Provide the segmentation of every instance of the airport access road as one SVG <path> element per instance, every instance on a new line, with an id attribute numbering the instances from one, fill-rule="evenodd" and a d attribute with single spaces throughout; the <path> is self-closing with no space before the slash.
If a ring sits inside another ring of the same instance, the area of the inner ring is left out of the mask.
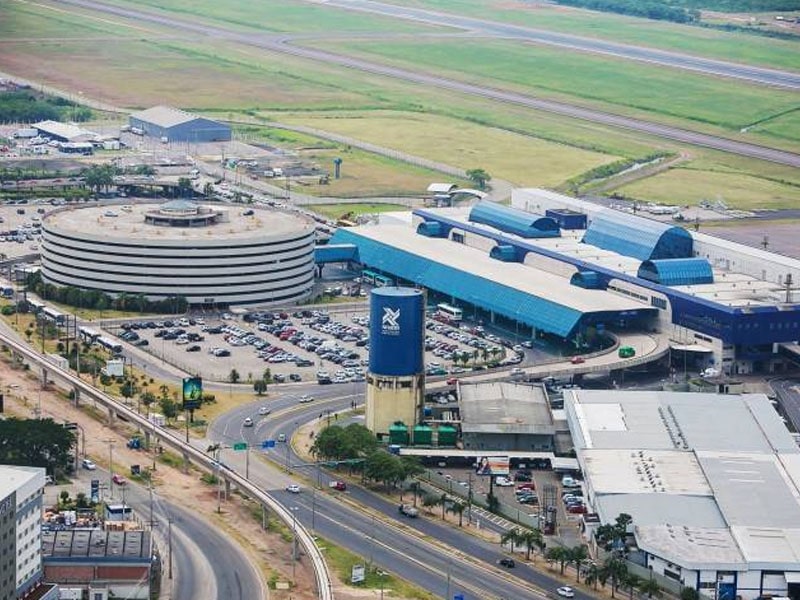
<path id="1" fill-rule="evenodd" d="M 464 29 L 482 37 L 487 36 L 518 39 L 528 42 L 554 46 L 576 51 L 600 54 L 716 76 L 737 79 L 757 84 L 800 90 L 800 73 L 772 69 L 745 64 L 718 60 L 646 47 L 619 43 L 597 38 L 581 36 L 463 16 L 459 14 L 384 3 L 370 0 L 326 0 L 325 5 L 351 10 L 367 12 L 384 16 L 445 27 L 454 27 Z"/>
<path id="2" fill-rule="evenodd" d="M 438 595 L 445 596 L 449 572 L 451 594 L 462 593 L 469 599 L 506 598 L 540 599 L 560 586 L 560 582 L 521 563 L 514 570 L 499 570 L 495 562 L 504 555 L 500 547 L 428 518 L 400 519 L 397 504 L 353 485 L 345 492 L 329 492 L 328 483 L 333 478 L 311 465 L 304 465 L 288 444 L 277 443 L 271 458 L 279 465 L 288 464 L 294 473 L 301 473 L 306 477 L 300 494 L 285 492 L 286 485 L 297 481 L 294 476 L 252 456 L 249 461 L 250 478 L 291 511 L 296 508 L 297 518 L 308 528 L 330 541 L 364 557 L 365 562 L 370 562 Z M 253 427 L 242 427 L 242 420 L 253 413 L 255 404 L 237 408 L 217 418 L 210 427 L 209 436 L 216 441 L 247 440 L 257 454 L 262 440 L 277 438 L 281 432 L 289 439 L 299 426 L 328 413 L 349 409 L 351 396 L 320 398 L 306 404 L 298 404 L 295 397 L 279 397 L 271 401 L 274 412 L 259 419 Z M 246 469 L 243 453 L 228 452 L 224 457 L 225 465 L 242 473 Z M 321 491 L 313 491 L 307 484 L 319 480 Z M 583 600 L 590 597 L 575 593 Z"/>
<path id="3" fill-rule="evenodd" d="M 355 58 L 345 55 L 292 45 L 290 35 L 284 38 L 244 33 L 221 27 L 208 25 L 142 10 L 119 7 L 92 0 L 62 0 L 59 6 L 71 5 L 115 15 L 141 22 L 155 23 L 173 29 L 233 42 L 323 63 L 336 65 L 354 70 L 495 101 L 548 112 L 603 125 L 629 130 L 686 144 L 708 148 L 738 155 L 796 167 L 800 167 L 800 154 L 756 144 L 749 143 L 583 107 L 567 103 L 541 99 L 531 95 L 476 85 L 456 80 L 444 78 L 432 73 L 413 71 Z"/>

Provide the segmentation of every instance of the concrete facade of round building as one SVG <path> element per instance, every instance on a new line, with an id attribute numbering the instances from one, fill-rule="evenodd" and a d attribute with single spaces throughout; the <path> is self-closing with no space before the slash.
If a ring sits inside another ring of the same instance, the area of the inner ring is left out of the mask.
<path id="1" fill-rule="evenodd" d="M 314 277 L 315 226 L 309 220 L 283 212 L 224 205 L 202 205 L 180 200 L 161 204 L 135 204 L 128 206 L 69 207 L 52 213 L 43 220 L 41 253 L 43 280 L 56 285 L 98 290 L 114 296 L 143 294 L 153 301 L 181 295 L 192 305 L 283 304 L 302 300 L 311 293 Z"/>

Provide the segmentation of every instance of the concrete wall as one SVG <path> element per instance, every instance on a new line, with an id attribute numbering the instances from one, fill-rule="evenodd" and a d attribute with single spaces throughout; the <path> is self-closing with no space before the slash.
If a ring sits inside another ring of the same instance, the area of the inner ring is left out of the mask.
<path id="1" fill-rule="evenodd" d="M 389 427 L 396 421 L 401 421 L 411 429 L 417 424 L 424 400 L 424 375 L 402 377 L 382 376 L 369 373 L 367 377 L 366 410 L 366 425 L 368 429 L 377 435 L 388 435 Z"/>

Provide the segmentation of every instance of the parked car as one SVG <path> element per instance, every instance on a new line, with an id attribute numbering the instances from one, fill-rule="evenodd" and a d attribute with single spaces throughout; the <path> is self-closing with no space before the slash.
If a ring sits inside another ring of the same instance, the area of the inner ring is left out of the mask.
<path id="1" fill-rule="evenodd" d="M 91 460 L 89 459 L 83 459 L 82 463 L 82 467 L 87 470 L 96 470 L 97 468 L 96 464 Z"/>
<path id="2" fill-rule="evenodd" d="M 501 487 L 509 487 L 514 485 L 513 481 L 508 478 L 509 477 L 501 476 L 497 476 L 495 479 L 495 484 Z"/>
<path id="3" fill-rule="evenodd" d="M 113 474 L 112 479 L 113 483 L 120 486 L 123 486 L 127 484 L 127 480 L 122 476 L 118 474 Z"/>

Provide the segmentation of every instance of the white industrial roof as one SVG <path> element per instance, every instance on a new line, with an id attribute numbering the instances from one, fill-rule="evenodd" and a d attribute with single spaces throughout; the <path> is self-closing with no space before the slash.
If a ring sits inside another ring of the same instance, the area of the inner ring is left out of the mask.
<path id="1" fill-rule="evenodd" d="M 32 467 L 5 465 L 0 465 L 0 500 L 4 499 L 10 494 L 37 477 L 44 477 L 44 469 Z"/>
<path id="2" fill-rule="evenodd" d="M 427 187 L 427 191 L 433 193 L 448 193 L 452 192 L 458 188 L 457 184 L 447 183 L 432 183 Z"/>
<path id="3" fill-rule="evenodd" d="M 456 245 L 450 240 L 426 237 L 416 234 L 414 229 L 406 226 L 380 225 L 358 228 L 359 235 L 380 242 L 390 239 L 394 248 L 492 281 L 585 313 L 605 311 L 621 311 L 642 309 L 642 303 L 604 291 L 584 289 L 571 285 L 569 279 L 530 266 L 517 263 L 506 263 L 489 258 L 489 252 L 465 245 Z"/>
<path id="4" fill-rule="evenodd" d="M 554 430 L 553 423 L 543 386 L 518 384 L 507 382 L 491 382 L 493 383 L 459 384 L 459 402 L 461 410 L 461 426 L 463 432 L 538 434 L 553 434 Z"/>
<path id="5" fill-rule="evenodd" d="M 196 115 L 172 107 L 164 106 L 156 106 L 133 114 L 132 113 L 131 118 L 149 122 L 162 127 L 170 127 L 191 121 L 200 118 Z"/>
<path id="6" fill-rule="evenodd" d="M 690 569 L 755 569 L 800 571 L 800 451 L 765 395 L 755 394 L 736 396 L 670 392 L 569 390 L 565 396 L 565 408 L 595 509 L 606 522 L 622 512 L 632 514 L 639 548 Z"/>
<path id="7" fill-rule="evenodd" d="M 93 132 L 84 129 L 76 125 L 49 120 L 34 123 L 33 127 L 47 135 L 51 135 L 64 138 L 70 141 L 85 139 L 93 139 L 97 134 Z"/>

